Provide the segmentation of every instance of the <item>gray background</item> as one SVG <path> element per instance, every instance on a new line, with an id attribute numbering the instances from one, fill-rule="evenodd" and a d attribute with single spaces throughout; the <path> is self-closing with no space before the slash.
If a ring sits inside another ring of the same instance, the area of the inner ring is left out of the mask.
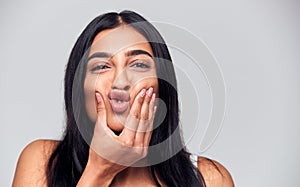
<path id="1" fill-rule="evenodd" d="M 10 186 L 12 181 L 18 157 L 22 149 L 31 141 L 42 138 L 53 139 L 60 139 L 64 124 L 63 103 L 63 79 L 64 69 L 70 50 L 79 34 L 89 21 L 98 15 L 108 11 L 119 11 L 125 9 L 131 9 L 140 13 L 149 20 L 166 22 L 178 25 L 188 30 L 196 35 L 206 43 L 217 59 L 224 76 L 227 93 L 227 109 L 222 129 L 213 145 L 203 155 L 221 162 L 231 173 L 237 186 L 300 186 L 299 174 L 300 170 L 300 138 L 299 134 L 300 130 L 300 77 L 299 73 L 300 63 L 300 42 L 299 1 L 284 0 L 280 1 L 255 0 L 201 1 L 194 2 L 184 1 L 177 3 L 173 1 L 111 1 L 107 2 L 93 1 L 10 1 L 0 2 L 0 125 L 1 140 L 0 179 L 1 186 Z"/>

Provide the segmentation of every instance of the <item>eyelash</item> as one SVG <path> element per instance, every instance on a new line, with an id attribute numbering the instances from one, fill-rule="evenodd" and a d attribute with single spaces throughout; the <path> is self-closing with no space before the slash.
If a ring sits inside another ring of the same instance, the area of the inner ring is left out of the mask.
<path id="1" fill-rule="evenodd" d="M 98 65 L 92 68 L 91 71 L 100 71 L 105 69 L 110 68 L 110 67 L 104 64 L 105 65 Z"/>
<path id="2" fill-rule="evenodd" d="M 129 67 L 134 67 L 135 66 L 137 68 L 148 69 L 151 67 L 149 65 L 143 62 L 137 62 L 135 63 Z"/>
<path id="3" fill-rule="evenodd" d="M 135 62 L 131 65 L 129 66 L 133 68 L 149 69 L 150 67 L 150 65 L 149 65 L 144 62 Z M 102 65 L 98 65 L 92 68 L 91 69 L 92 72 L 99 71 L 104 71 L 106 69 L 110 68 L 110 66 L 108 66 L 105 64 L 100 64 Z"/>

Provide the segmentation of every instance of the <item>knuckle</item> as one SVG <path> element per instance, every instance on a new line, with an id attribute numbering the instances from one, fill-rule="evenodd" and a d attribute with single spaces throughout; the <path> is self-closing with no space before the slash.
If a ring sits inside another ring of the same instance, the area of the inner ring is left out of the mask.
<path id="1" fill-rule="evenodd" d="M 146 148 L 144 148 L 142 157 L 145 158 L 148 154 L 148 149 Z"/>
<path id="2" fill-rule="evenodd" d="M 150 116 L 147 118 L 152 119 L 153 117 L 153 113 L 150 111 L 148 115 Z"/>
<path id="3" fill-rule="evenodd" d="M 148 110 L 144 108 L 143 108 L 141 112 L 141 117 L 139 117 L 143 120 L 148 120 L 149 116 Z"/>
<path id="4" fill-rule="evenodd" d="M 149 108 L 149 102 L 146 100 L 144 100 L 143 105 L 143 107 Z"/>
<path id="5" fill-rule="evenodd" d="M 106 109 L 104 104 L 98 104 L 97 107 L 98 112 L 104 112 L 105 110 Z"/>
<path id="6" fill-rule="evenodd" d="M 131 139 L 127 139 L 122 143 L 127 146 L 132 146 L 133 144 L 133 140 Z"/>
<path id="7" fill-rule="evenodd" d="M 105 108 L 105 106 L 101 104 L 98 104 L 97 107 L 98 110 L 104 110 Z"/>
<path id="8" fill-rule="evenodd" d="M 150 122 L 149 116 L 148 118 L 145 118 L 142 122 L 142 123 L 144 127 L 148 127 Z"/>
<path id="9" fill-rule="evenodd" d="M 139 112 L 135 111 L 132 111 L 131 114 L 135 119 L 140 119 L 140 115 Z"/>
<path id="10" fill-rule="evenodd" d="M 144 144 L 143 146 L 143 143 L 142 143 L 138 144 L 138 146 L 139 148 L 143 148 Z"/>
<path id="11" fill-rule="evenodd" d="M 144 99 L 143 97 L 139 97 L 137 100 L 137 102 L 141 105 L 143 103 Z"/>
<path id="12" fill-rule="evenodd" d="M 141 157 L 143 153 L 142 148 L 138 147 L 134 150 L 134 151 L 137 156 L 140 157 Z"/>
<path id="13" fill-rule="evenodd" d="M 150 102 L 151 98 L 152 97 L 146 96 L 145 101 L 147 104 Z"/>
<path id="14" fill-rule="evenodd" d="M 140 120 L 141 120 L 143 124 L 148 120 L 148 115 L 141 115 Z"/>

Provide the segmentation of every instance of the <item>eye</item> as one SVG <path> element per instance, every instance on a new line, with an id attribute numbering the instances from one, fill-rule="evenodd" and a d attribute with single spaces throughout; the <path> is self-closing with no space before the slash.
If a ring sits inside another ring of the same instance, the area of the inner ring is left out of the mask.
<path id="1" fill-rule="evenodd" d="M 144 62 L 137 62 L 133 63 L 130 67 L 137 68 L 148 69 L 151 67 L 149 65 Z"/>
<path id="2" fill-rule="evenodd" d="M 98 65 L 92 68 L 91 69 L 92 72 L 97 71 L 103 71 L 105 69 L 111 68 L 109 66 L 105 64 L 100 64 L 102 65 Z"/>

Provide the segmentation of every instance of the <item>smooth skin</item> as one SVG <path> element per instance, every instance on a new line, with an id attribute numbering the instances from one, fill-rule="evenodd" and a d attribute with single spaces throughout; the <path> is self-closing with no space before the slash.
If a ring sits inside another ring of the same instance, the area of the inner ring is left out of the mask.
<path id="1" fill-rule="evenodd" d="M 59 142 L 52 140 L 36 140 L 25 147 L 20 156 L 18 161 L 16 170 L 12 186 L 15 187 L 35 187 L 39 186 L 47 187 L 46 182 L 46 177 L 45 175 L 47 163 L 50 156 L 55 147 Z M 198 168 L 204 178 L 207 187 L 232 187 L 234 186 L 232 178 L 230 174 L 226 169 L 226 168 L 219 163 L 215 161 L 212 162 L 219 168 L 220 172 L 216 169 L 214 165 L 204 157 L 198 157 Z M 149 173 L 149 169 L 145 170 L 144 168 L 132 168 L 128 167 L 128 168 L 124 170 L 115 176 L 115 186 L 122 186 L 126 187 L 139 186 L 145 186 L 154 187 L 155 185 L 152 181 L 151 177 Z M 88 180 L 83 186 L 94 186 L 88 183 L 90 181 L 99 180 L 95 174 L 93 173 L 93 169 L 86 169 L 80 180 Z M 108 181 L 112 179 L 108 175 L 106 179 Z M 98 186 L 110 186 L 106 184 L 102 184 Z M 94 155 L 98 159 L 99 156 L 95 153 Z M 96 170 L 99 168 L 93 168 Z M 117 182 L 117 178 L 120 179 Z M 160 181 L 161 185 L 163 183 Z"/>
<path id="2" fill-rule="evenodd" d="M 158 84 L 156 76 L 156 72 L 152 49 L 147 40 L 140 34 L 129 26 L 122 26 L 117 28 L 103 31 L 96 36 L 90 50 L 89 57 L 97 56 L 95 58 L 91 58 L 88 63 L 84 85 L 84 90 L 86 101 L 86 110 L 91 120 L 95 122 L 94 135 L 90 146 L 88 162 L 80 179 L 77 186 L 125 187 L 140 186 L 152 187 L 156 186 L 154 181 L 151 176 L 149 167 L 131 167 L 132 164 L 143 161 L 147 154 L 153 126 L 153 120 L 155 115 L 156 107 L 155 98 L 158 97 Z M 22 152 L 18 161 L 13 183 L 13 186 L 46 186 L 46 169 L 49 157 L 59 142 L 51 140 L 38 140 L 29 144 Z M 198 168 L 202 174 L 208 187 L 234 187 L 232 179 L 228 171 L 222 165 L 215 161 L 210 162 L 207 158 L 198 157 Z M 130 95 L 130 103 L 128 109 L 124 112 L 120 114 L 114 112 L 109 102 L 109 93 L 114 89 L 126 90 Z M 165 186 L 162 181 L 158 179 L 161 186 Z M 121 133 L 117 136 L 115 132 Z"/>

